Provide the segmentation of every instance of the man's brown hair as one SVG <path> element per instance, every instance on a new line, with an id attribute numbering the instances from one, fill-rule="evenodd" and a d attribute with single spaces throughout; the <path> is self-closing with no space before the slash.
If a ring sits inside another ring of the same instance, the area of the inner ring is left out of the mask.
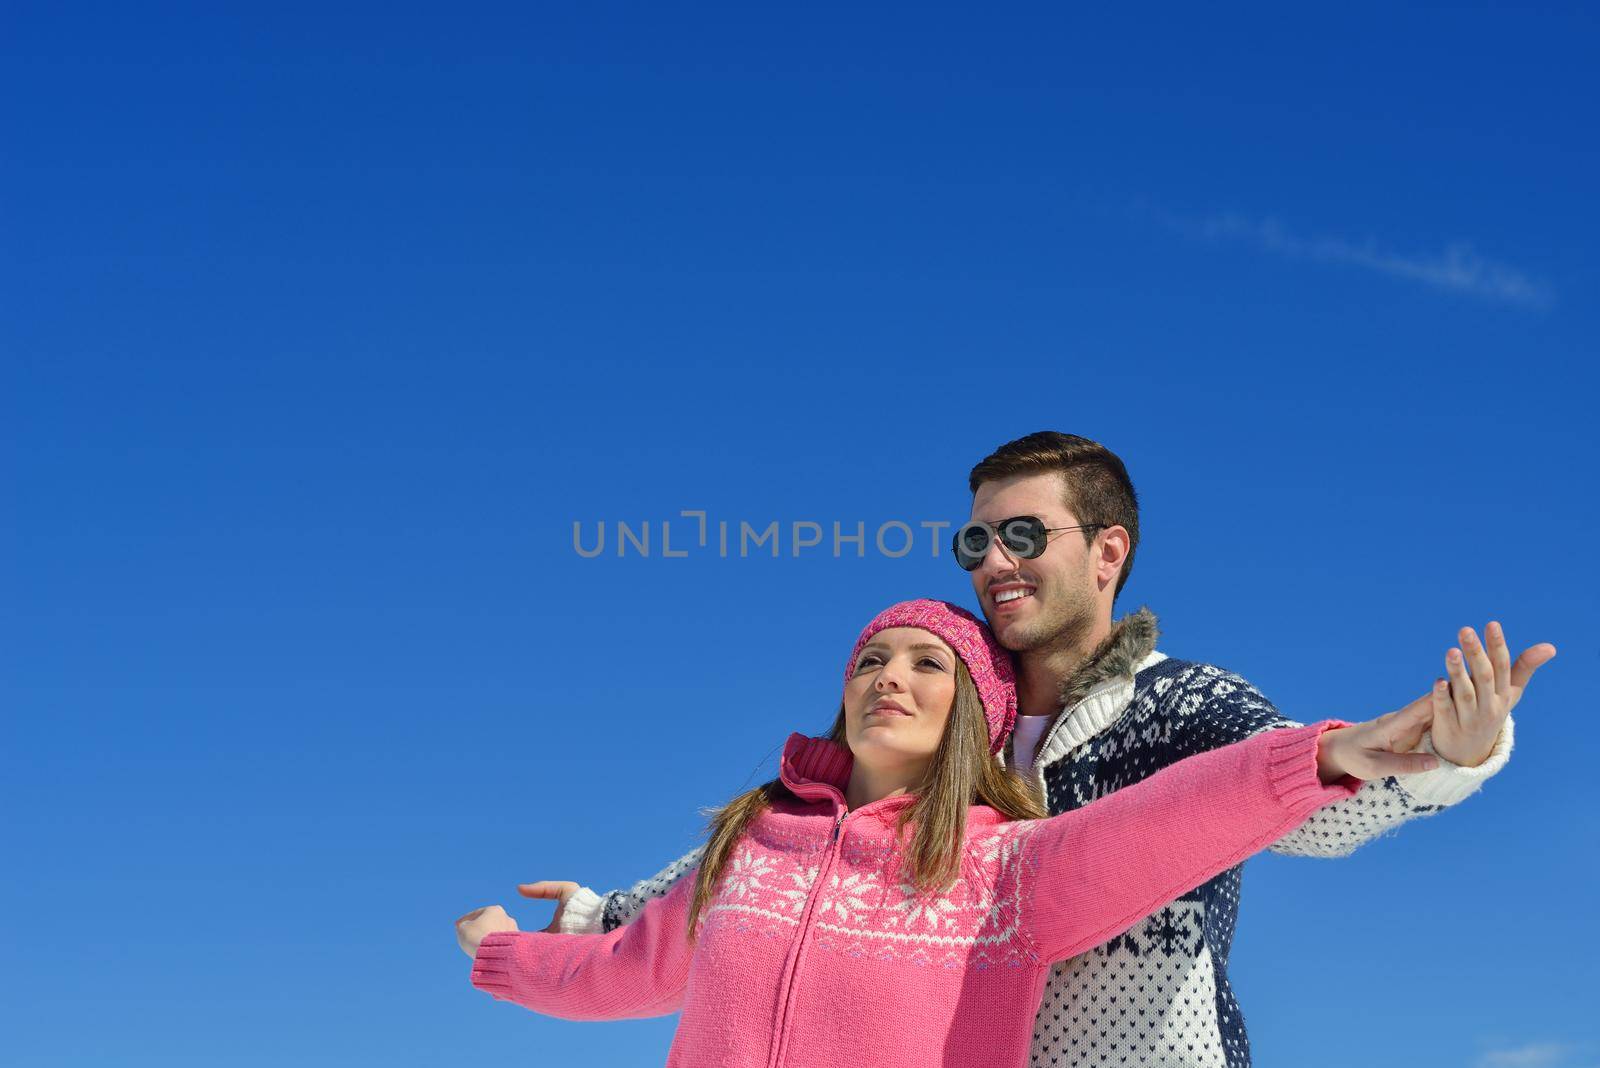
<path id="1" fill-rule="evenodd" d="M 978 463 L 969 474 L 969 490 L 975 494 L 983 483 L 1014 476 L 1061 472 L 1066 486 L 1065 503 L 1081 524 L 1105 527 L 1120 525 L 1128 531 L 1129 547 L 1113 596 L 1119 595 L 1131 572 L 1139 539 L 1138 503 L 1136 493 L 1123 461 L 1105 446 L 1080 436 L 1052 431 L 1040 431 L 1004 444 Z M 1099 530 L 1082 531 L 1086 544 L 1091 544 Z"/>

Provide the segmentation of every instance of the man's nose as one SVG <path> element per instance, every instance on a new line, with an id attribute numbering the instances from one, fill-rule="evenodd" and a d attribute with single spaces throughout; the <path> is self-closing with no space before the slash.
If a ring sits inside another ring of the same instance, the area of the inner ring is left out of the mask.
<path id="1" fill-rule="evenodd" d="M 991 579 L 1017 571 L 1019 566 L 1019 558 L 1013 555 L 998 536 L 993 536 L 981 564 L 975 573 L 981 581 L 981 586 L 986 586 Z"/>

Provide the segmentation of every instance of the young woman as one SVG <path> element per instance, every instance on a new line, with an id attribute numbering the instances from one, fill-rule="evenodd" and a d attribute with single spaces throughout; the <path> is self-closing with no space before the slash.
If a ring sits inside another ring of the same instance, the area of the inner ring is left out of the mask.
<path id="1" fill-rule="evenodd" d="M 919 600 L 890 606 L 863 629 L 847 663 L 842 706 L 827 738 L 789 737 L 776 779 L 719 809 L 700 868 L 624 927 L 595 936 L 522 932 L 499 905 L 475 910 L 457 920 L 458 941 L 473 959 L 472 985 L 541 1013 L 572 1019 L 614 1019 L 682 1012 L 667 1064 L 697 1066 L 1022 1065 L 1050 964 L 1084 952 L 1294 829 L 1322 804 L 1353 794 L 1364 778 L 1417 773 L 1437 765 L 1430 754 L 1411 752 L 1433 718 L 1429 701 L 1353 727 L 1336 720 L 1276 731 L 1186 760 L 1081 809 L 1046 819 L 1039 798 L 993 759 L 1016 717 L 1009 657 L 974 616 L 946 602 Z"/>

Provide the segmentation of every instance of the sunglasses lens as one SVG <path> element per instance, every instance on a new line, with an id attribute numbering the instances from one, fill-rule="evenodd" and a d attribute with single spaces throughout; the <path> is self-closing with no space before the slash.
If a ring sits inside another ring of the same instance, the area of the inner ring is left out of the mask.
<path id="1" fill-rule="evenodd" d="M 1036 558 L 1042 554 L 1046 545 L 1045 533 L 1046 529 L 1043 520 L 1033 517 L 1018 517 L 1005 522 L 1001 528 L 999 535 L 1006 548 L 1021 558 L 1029 559 Z"/>
<path id="2" fill-rule="evenodd" d="M 957 532 L 951 540 L 957 563 L 966 571 L 972 571 L 980 566 L 989 548 L 990 538 L 988 528 L 969 526 Z"/>
<path id="3" fill-rule="evenodd" d="M 1021 516 L 1006 520 L 999 525 L 998 537 L 1009 553 L 1021 559 L 1037 559 L 1045 550 L 1047 529 L 1043 520 L 1037 517 Z M 952 547 L 959 566 L 968 571 L 976 570 L 982 563 L 991 545 L 991 533 L 987 526 L 969 525 L 956 532 L 952 539 Z"/>

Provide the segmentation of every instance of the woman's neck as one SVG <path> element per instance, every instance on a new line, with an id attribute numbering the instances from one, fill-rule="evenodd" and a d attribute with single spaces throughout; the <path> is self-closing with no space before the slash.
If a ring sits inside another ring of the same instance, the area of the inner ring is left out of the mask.
<path id="1" fill-rule="evenodd" d="M 913 792 L 925 772 L 926 764 L 902 765 L 875 768 L 865 765 L 858 759 L 853 763 L 845 792 L 846 804 L 850 811 L 889 797 Z"/>

